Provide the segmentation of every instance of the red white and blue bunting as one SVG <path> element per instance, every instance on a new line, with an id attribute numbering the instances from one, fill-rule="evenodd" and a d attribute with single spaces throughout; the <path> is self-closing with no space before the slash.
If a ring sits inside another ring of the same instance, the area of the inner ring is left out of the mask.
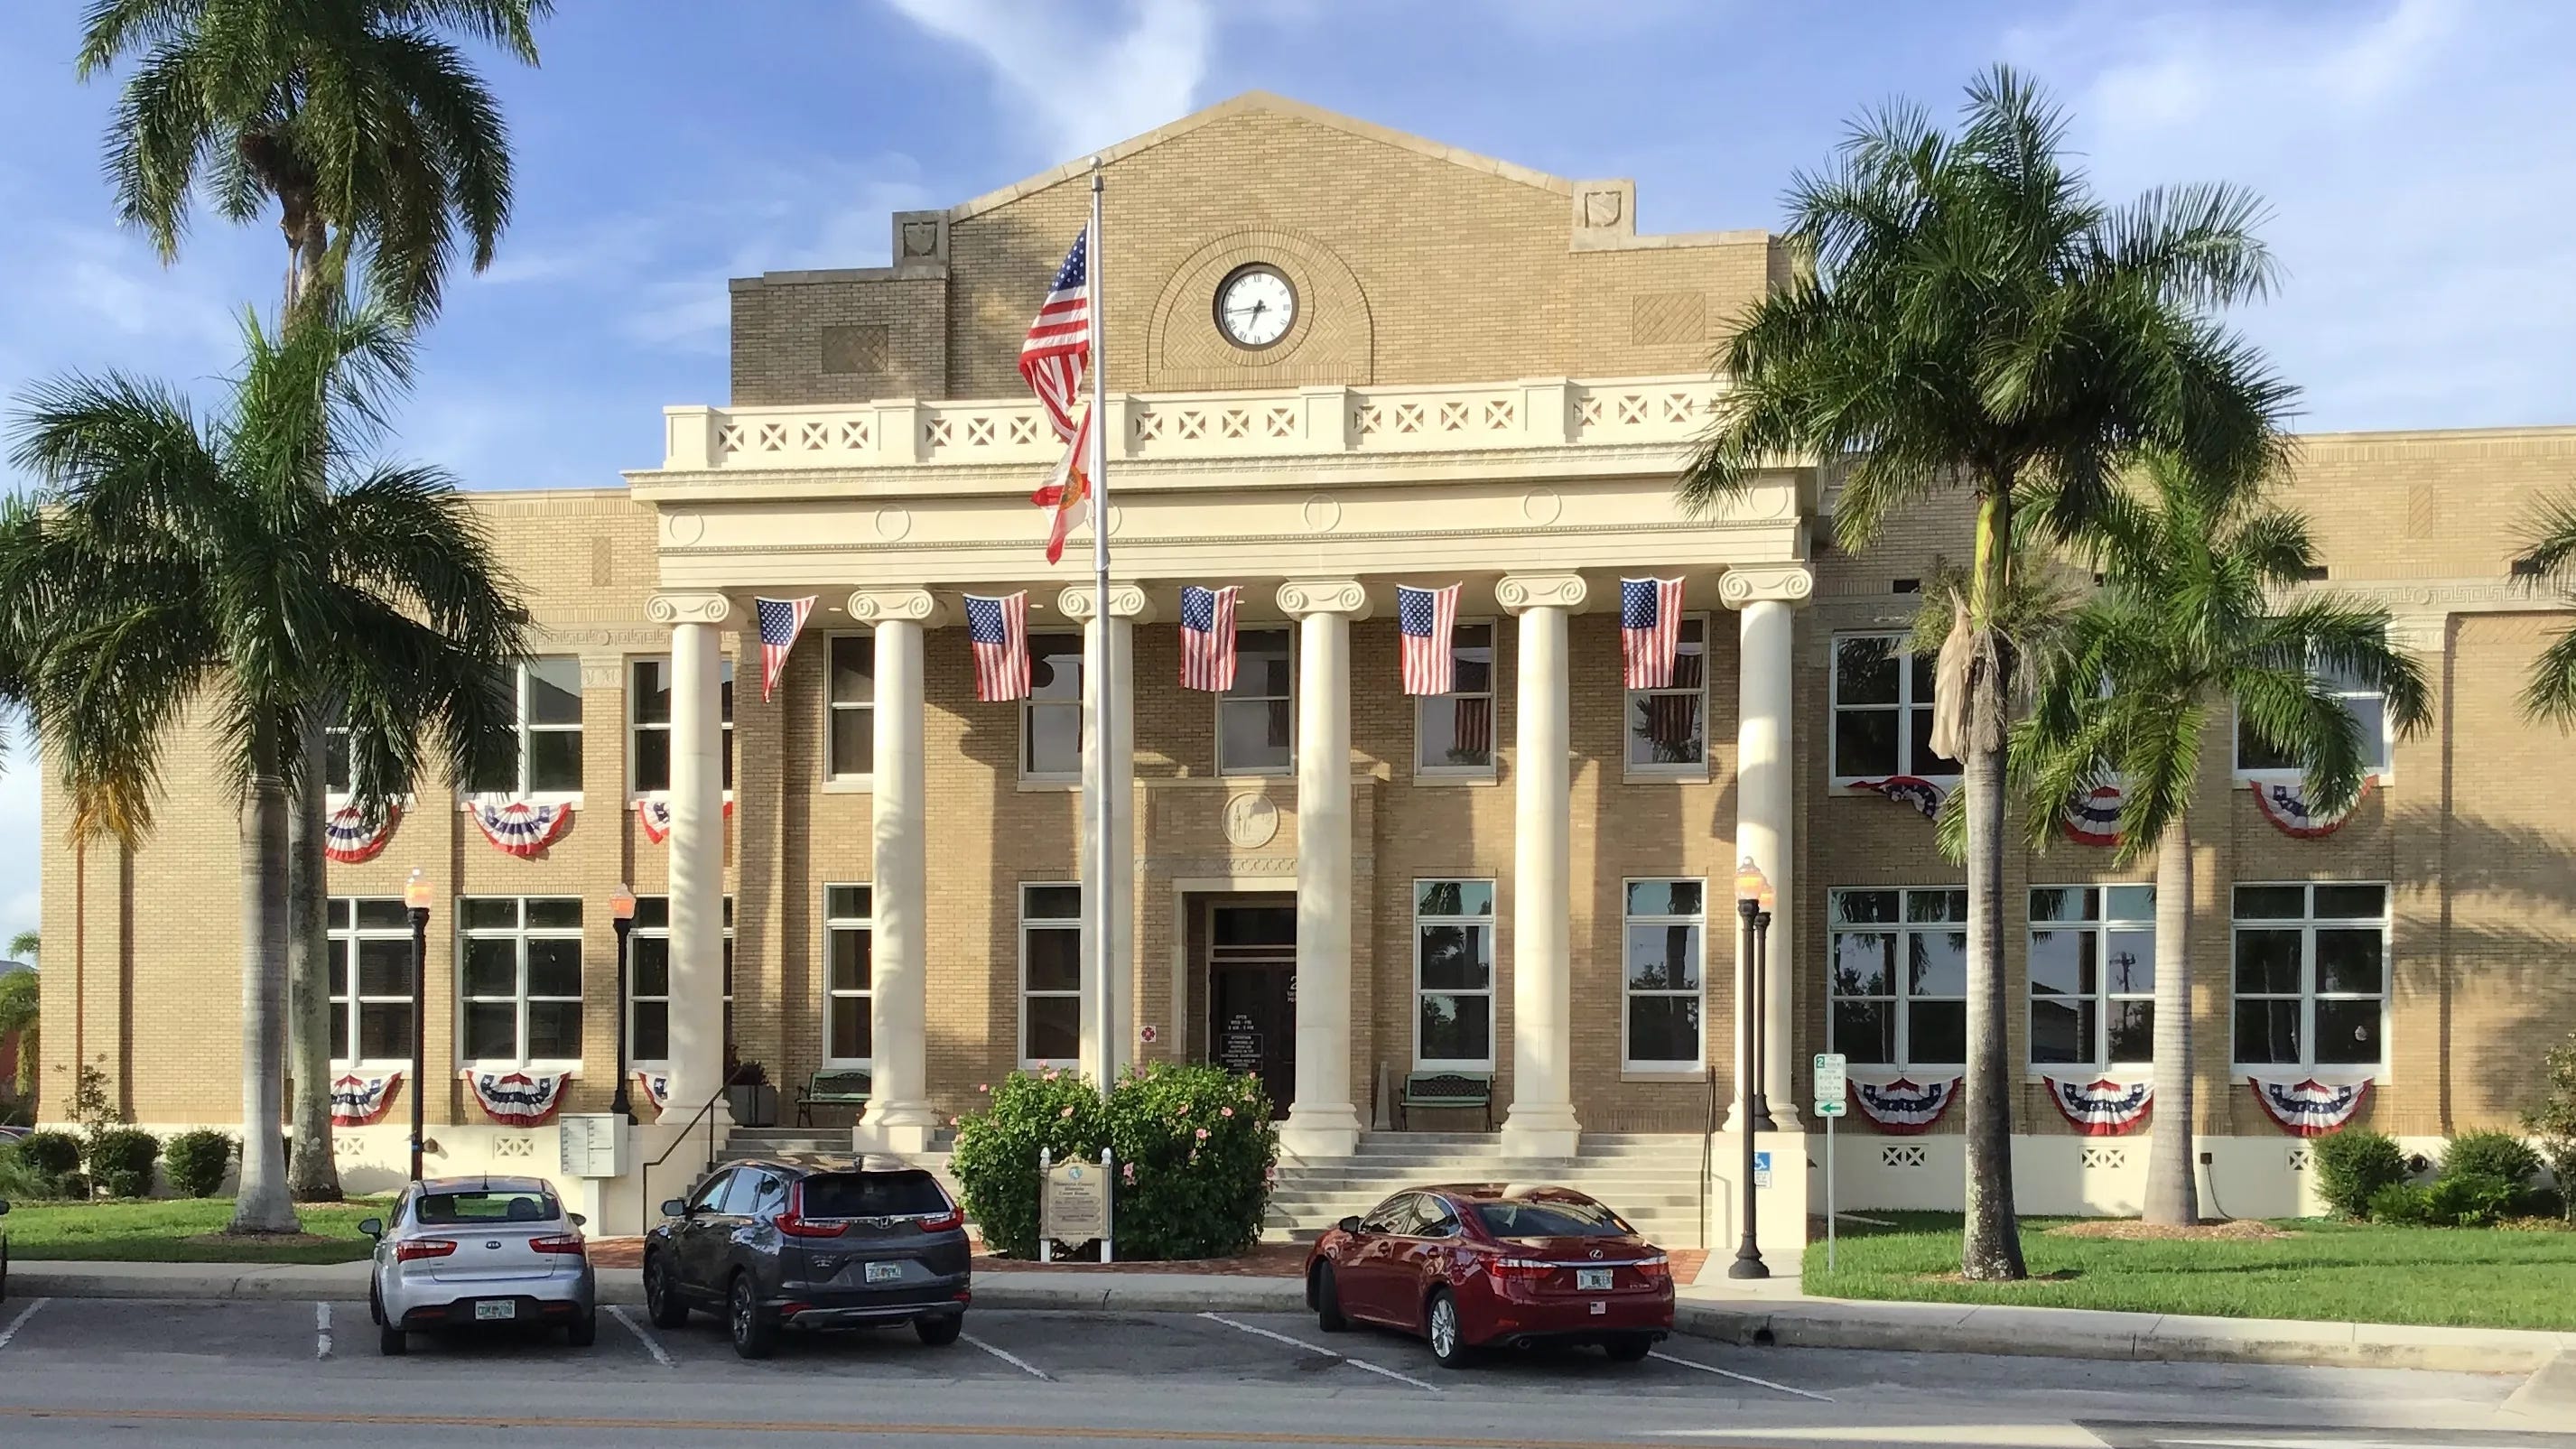
<path id="1" fill-rule="evenodd" d="M 2116 848 L 2122 840 L 2124 792 L 2119 786 L 2100 786 L 2079 793 L 2068 800 L 2061 817 L 2062 828 L 2067 837 L 2077 843 L 2102 848 Z"/>
<path id="2" fill-rule="evenodd" d="M 1922 778 L 1908 775 L 1898 775 L 1876 780 L 1858 780 L 1851 782 L 1850 789 L 1877 793 L 1892 801 L 1912 806 L 1928 819 L 1937 819 L 1948 793 L 1944 787 Z"/>
<path id="3" fill-rule="evenodd" d="M 2331 816 L 2311 809 L 2306 800 L 2304 784 L 2297 782 L 2254 781 L 2249 784 L 2261 813 L 2282 832 L 2295 838 L 2312 839 L 2329 835 L 2342 826 L 2372 789 L 2373 781 L 2366 777 L 2350 808 Z"/>
<path id="4" fill-rule="evenodd" d="M 328 815 L 325 822 L 325 854 L 330 861 L 342 864 L 356 864 L 371 860 L 382 851 L 399 821 L 399 808 L 388 803 L 373 821 L 353 804 L 343 806 Z"/>
<path id="5" fill-rule="evenodd" d="M 2046 1077 L 2051 1099 L 2076 1131 L 2087 1136 L 2116 1136 L 2130 1133 L 2147 1119 L 2152 1109 L 2153 1087 L 2151 1081 L 2120 1082 L 2109 1078 L 2092 1079 Z"/>
<path id="6" fill-rule="evenodd" d="M 669 1104 L 671 1078 L 669 1072 L 637 1071 L 635 1075 L 637 1087 L 640 1093 L 658 1116 Z"/>
<path id="7" fill-rule="evenodd" d="M 1887 1081 L 1850 1080 L 1851 1094 L 1863 1115 L 1883 1132 L 1904 1136 L 1926 1132 L 1944 1115 L 1957 1096 L 1961 1080 L 1957 1077 L 1928 1078 L 1919 1083 L 1903 1075 Z"/>
<path id="8" fill-rule="evenodd" d="M 650 843 L 662 844 L 671 833 L 673 814 L 669 801 L 662 797 L 637 800 L 635 807 L 638 821 Z M 722 812 L 729 819 L 734 811 L 734 801 L 728 800 L 723 803 Z"/>
<path id="9" fill-rule="evenodd" d="M 362 1076 L 353 1073 L 340 1076 L 331 1085 L 331 1114 L 334 1125 L 343 1127 L 371 1125 L 381 1120 L 389 1111 L 397 1095 L 402 1073 L 390 1072 L 378 1075 Z"/>
<path id="10" fill-rule="evenodd" d="M 2287 1132 L 2300 1137 L 2319 1137 L 2343 1127 L 2358 1114 L 2372 1082 L 2367 1078 L 2338 1083 L 2324 1083 L 2312 1078 L 2251 1079 L 2250 1088 L 2266 1113 Z"/>
<path id="11" fill-rule="evenodd" d="M 558 1072 L 480 1072 L 468 1067 L 461 1074 L 472 1094 L 490 1119 L 506 1126 L 527 1128 L 543 1125 L 556 1115 L 574 1072 L 570 1070 Z"/>
<path id="12" fill-rule="evenodd" d="M 538 854 L 564 834 L 571 824 L 574 809 L 567 803 L 532 805 L 518 800 L 499 805 L 475 803 L 468 806 L 479 828 L 496 847 L 508 854 L 524 858 Z"/>

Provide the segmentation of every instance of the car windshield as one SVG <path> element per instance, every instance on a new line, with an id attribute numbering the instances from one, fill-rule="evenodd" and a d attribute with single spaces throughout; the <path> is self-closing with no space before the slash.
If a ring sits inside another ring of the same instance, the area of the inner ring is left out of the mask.
<path id="1" fill-rule="evenodd" d="M 542 1222 L 554 1220 L 560 1213 L 555 1197 L 538 1189 L 487 1189 L 481 1190 L 425 1193 L 418 1201 L 414 1219 L 424 1226 L 461 1226 L 509 1222 Z"/>
<path id="2" fill-rule="evenodd" d="M 1487 1231 L 1498 1238 L 1607 1237 L 1627 1235 L 1631 1230 L 1615 1213 L 1599 1203 L 1583 1200 L 1529 1200 L 1476 1202 L 1473 1210 Z"/>
<path id="3" fill-rule="evenodd" d="M 944 1214 L 948 1209 L 946 1198 L 932 1176 L 924 1170 L 887 1172 L 818 1174 L 803 1180 L 802 1216 L 813 1218 L 854 1218 Z"/>

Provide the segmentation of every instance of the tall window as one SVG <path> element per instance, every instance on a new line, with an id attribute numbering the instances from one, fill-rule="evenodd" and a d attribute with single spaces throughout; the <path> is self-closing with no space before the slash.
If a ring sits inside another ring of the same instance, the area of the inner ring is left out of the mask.
<path id="1" fill-rule="evenodd" d="M 2312 672 L 2338 698 L 2360 726 L 2362 761 L 2367 769 L 2385 772 L 2391 760 L 2383 692 L 2347 672 L 2338 671 L 2320 662 Z M 2302 767 L 2295 753 L 2273 744 L 2239 713 L 2236 732 L 2236 769 L 2241 772 L 2298 773 Z"/>
<path id="2" fill-rule="evenodd" d="M 1902 1067 L 1959 1067 L 1966 1061 L 1966 891 L 1935 888 L 1837 890 L 1829 892 L 1830 1050 L 1845 1054 L 1852 1063 Z"/>
<path id="3" fill-rule="evenodd" d="M 669 898 L 665 896 L 638 897 L 630 935 L 630 1055 L 635 1062 L 649 1064 L 667 1062 L 669 1053 L 670 969 L 671 960 Z M 727 895 L 722 904 L 722 946 L 723 1040 L 733 1043 L 734 901 Z"/>
<path id="4" fill-rule="evenodd" d="M 578 898 L 469 897 L 462 901 L 462 1056 L 477 1064 L 522 1065 L 532 1062 L 578 1062 L 582 1054 L 582 901 Z"/>
<path id="5" fill-rule="evenodd" d="M 1079 885 L 1029 884 L 1022 887 L 1021 936 L 1022 982 L 1021 1055 L 1025 1065 L 1069 1065 L 1079 1061 L 1081 1026 L 1081 893 Z"/>
<path id="6" fill-rule="evenodd" d="M 1076 633 L 1031 634 L 1028 639 L 1032 669 L 1032 692 L 1023 703 L 1024 777 L 1036 779 L 1076 779 L 1080 776 L 1083 719 L 1082 696 L 1082 637 Z"/>
<path id="7" fill-rule="evenodd" d="M 1493 623 L 1458 624 L 1452 633 L 1453 691 L 1444 695 L 1415 697 L 1418 771 L 1484 776 L 1494 771 L 1494 627 Z"/>
<path id="8" fill-rule="evenodd" d="M 2033 888 L 2029 894 L 2028 966 L 2030 1059 L 2034 1065 L 2072 1064 L 2104 1069 L 2117 1065 L 2143 1065 L 2153 1062 L 2155 941 L 2154 886 L 2133 885 Z"/>
<path id="9" fill-rule="evenodd" d="M 829 641 L 829 671 L 827 695 L 827 774 L 835 778 L 867 777 L 873 773 L 873 643 L 872 635 L 849 634 L 832 636 Z"/>
<path id="10" fill-rule="evenodd" d="M 2233 890 L 2234 1058 L 2238 1068 L 2277 1066 L 2375 1066 L 2383 1063 L 2387 984 L 2388 900 L 2384 884 L 2238 885 Z"/>
<path id="11" fill-rule="evenodd" d="M 1692 773 L 1706 770 L 1706 615 L 1686 615 L 1680 622 L 1672 682 L 1669 688 L 1627 691 L 1627 764 L 1632 770 Z"/>
<path id="12" fill-rule="evenodd" d="M 1647 880 L 1626 882 L 1624 948 L 1626 979 L 1625 1060 L 1629 1066 L 1648 1070 L 1698 1067 L 1702 1063 L 1701 1028 L 1705 949 L 1704 883 L 1699 880 Z"/>
<path id="13" fill-rule="evenodd" d="M 412 1047 L 411 938 L 407 911 L 399 898 L 334 898 L 328 900 L 330 1033 L 334 1063 L 346 1065 L 408 1061 Z"/>
<path id="14" fill-rule="evenodd" d="M 667 793 L 671 786 L 672 736 L 672 666 L 667 658 L 632 660 L 629 691 L 630 753 L 634 793 L 641 796 Z M 734 668 L 731 660 L 719 661 L 721 788 L 729 792 L 734 788 Z"/>
<path id="15" fill-rule="evenodd" d="M 826 886 L 825 1056 L 830 1064 L 845 1067 L 870 1065 L 872 1058 L 872 887 L 852 884 Z"/>
<path id="16" fill-rule="evenodd" d="M 1415 1050 L 1418 1067 L 1488 1070 L 1493 1065 L 1492 1030 L 1494 885 L 1487 880 L 1416 880 L 1415 902 L 1417 1024 Z"/>
<path id="17" fill-rule="evenodd" d="M 1837 635 L 1832 686 L 1832 774 L 1842 780 L 1904 775 L 1935 778 L 1960 774 L 1959 762 L 1934 753 L 1931 746 L 1934 694 L 1934 658 L 1907 653 L 1903 634 Z"/>
<path id="18" fill-rule="evenodd" d="M 583 789 L 581 683 L 579 660 L 569 657 L 548 657 L 531 660 L 511 670 L 503 682 L 515 699 L 515 745 L 470 783 L 476 792 L 524 795 L 577 794 Z"/>
<path id="19" fill-rule="evenodd" d="M 333 796 L 345 796 L 353 790 L 353 767 L 351 747 L 351 730 L 343 723 L 325 725 L 325 772 L 326 792 Z"/>
<path id="20" fill-rule="evenodd" d="M 1218 698 L 1217 761 L 1220 774 L 1281 774 L 1293 769 L 1292 736 L 1293 696 L 1290 631 L 1283 629 L 1243 629 L 1237 634 L 1237 666 L 1234 685 Z"/>

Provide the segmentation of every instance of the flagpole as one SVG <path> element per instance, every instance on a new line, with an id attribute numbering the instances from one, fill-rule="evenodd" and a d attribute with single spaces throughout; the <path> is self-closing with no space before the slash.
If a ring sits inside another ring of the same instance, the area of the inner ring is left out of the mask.
<path id="1" fill-rule="evenodd" d="M 1107 859 L 1125 845 L 1110 841 L 1114 813 L 1106 789 L 1116 715 L 1112 699 L 1121 684 L 1110 612 L 1109 511 L 1106 471 L 1108 414 L 1105 381 L 1105 257 L 1102 243 L 1103 175 L 1101 158 L 1093 156 L 1090 167 L 1090 214 L 1087 246 L 1091 422 L 1090 494 L 1095 595 L 1094 612 L 1100 632 L 1101 677 L 1093 693 L 1096 750 L 1085 753 L 1094 774 L 1084 787 L 1095 813 L 1099 857 L 1091 874 L 1103 898 L 1093 905 L 1097 992 L 1094 1006 L 1100 1092 L 1105 1097 L 1114 1085 L 1121 1048 L 1115 1006 L 1120 984 L 1115 980 L 1114 921 L 1123 902 L 1109 901 Z"/>

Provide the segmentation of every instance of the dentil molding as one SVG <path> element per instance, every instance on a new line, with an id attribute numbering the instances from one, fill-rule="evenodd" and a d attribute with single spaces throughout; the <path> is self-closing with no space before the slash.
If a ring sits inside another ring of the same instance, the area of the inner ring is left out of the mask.
<path id="1" fill-rule="evenodd" d="M 1495 594 L 1498 605 L 1514 615 L 1536 607 L 1556 607 L 1572 612 L 1581 609 L 1588 595 L 1588 586 L 1580 575 L 1569 573 L 1508 575 L 1497 582 Z"/>
<path id="2" fill-rule="evenodd" d="M 1121 584 L 1113 583 L 1109 592 L 1109 613 L 1112 618 L 1125 618 L 1140 622 L 1151 622 L 1156 615 L 1153 603 L 1141 586 L 1131 583 Z M 1058 607 L 1069 618 L 1086 621 L 1093 615 L 1097 589 L 1089 585 L 1066 586 L 1058 596 Z"/>
<path id="3" fill-rule="evenodd" d="M 658 624 L 722 624 L 732 616 L 732 603 L 728 596 L 720 593 L 687 593 L 683 594 L 658 594 L 651 597 L 646 606 L 647 617 Z"/>
<path id="4" fill-rule="evenodd" d="M 863 588 L 850 593 L 845 606 L 852 620 L 869 623 L 908 621 L 928 626 L 943 622 L 945 614 L 944 605 L 927 589 L 903 589 Z"/>
<path id="5" fill-rule="evenodd" d="M 1356 579 L 1335 580 L 1293 580 L 1280 586 L 1275 597 L 1282 611 L 1296 617 L 1317 614 L 1340 614 L 1354 620 L 1367 619 L 1371 608 L 1365 589 Z"/>
<path id="6" fill-rule="evenodd" d="M 1769 601 L 1799 602 L 1808 599 L 1814 592 L 1814 574 L 1803 565 L 1732 566 L 1718 581 L 1721 601 L 1730 608 L 1741 608 L 1754 602 Z"/>

